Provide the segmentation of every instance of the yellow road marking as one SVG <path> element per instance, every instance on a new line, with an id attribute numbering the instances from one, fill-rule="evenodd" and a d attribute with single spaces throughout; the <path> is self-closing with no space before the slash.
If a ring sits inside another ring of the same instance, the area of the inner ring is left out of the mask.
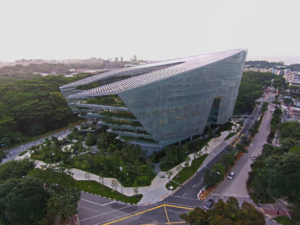
<path id="1" fill-rule="evenodd" d="M 178 222 L 170 222 L 170 224 L 186 224 L 186 222 L 182 221 Z M 167 224 L 166 222 L 165 224 Z"/>
<path id="2" fill-rule="evenodd" d="M 160 205 L 155 207 L 142 211 L 141 211 L 137 213 L 124 217 L 118 219 L 104 224 L 102 225 L 107 225 L 112 224 L 117 222 L 122 221 L 129 218 L 139 215 L 144 214 L 144 213 L 152 211 L 159 208 L 163 207 L 165 205 Z"/>
<path id="3" fill-rule="evenodd" d="M 168 204 L 163 204 L 166 205 L 164 206 L 177 208 L 189 210 L 193 210 L 194 208 L 187 207 L 174 205 Z"/>
<path id="4" fill-rule="evenodd" d="M 169 219 L 166 209 L 166 207 L 171 207 L 176 208 L 189 210 L 193 210 L 194 208 L 187 207 L 174 205 L 168 204 L 164 204 L 142 211 L 139 212 L 128 216 L 127 216 L 111 221 L 104 224 L 102 225 L 107 225 L 122 221 L 130 218 L 136 216 L 155 210 L 159 208 L 164 207 L 165 212 L 168 222 L 166 224 L 172 225 L 170 224 L 175 224 L 186 223 L 184 222 L 170 222 Z M 143 224 L 146 225 L 153 225 L 151 224 Z"/>
<path id="5" fill-rule="evenodd" d="M 168 215 L 165 204 L 164 205 L 164 209 L 168 223 L 167 221 L 167 224 L 170 225 L 170 221 Z"/>

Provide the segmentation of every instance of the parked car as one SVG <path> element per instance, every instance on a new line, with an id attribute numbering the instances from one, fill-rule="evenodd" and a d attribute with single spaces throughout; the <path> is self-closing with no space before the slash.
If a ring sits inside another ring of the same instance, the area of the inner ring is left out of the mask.
<path id="1" fill-rule="evenodd" d="M 235 172 L 232 171 L 232 173 L 231 171 L 227 177 L 228 179 L 232 180 L 235 175 Z"/>
<path id="2" fill-rule="evenodd" d="M 203 208 L 206 210 L 212 209 L 210 208 L 213 206 L 214 202 L 212 199 L 210 199 L 204 204 Z"/>

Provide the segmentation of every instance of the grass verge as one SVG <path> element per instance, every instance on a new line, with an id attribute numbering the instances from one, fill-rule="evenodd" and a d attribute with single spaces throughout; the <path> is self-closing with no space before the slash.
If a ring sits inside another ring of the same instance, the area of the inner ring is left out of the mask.
<path id="1" fill-rule="evenodd" d="M 230 133 L 223 139 L 226 140 L 227 140 L 237 134 L 236 132 L 232 132 L 234 133 Z"/>
<path id="2" fill-rule="evenodd" d="M 91 181 L 77 180 L 79 181 L 75 181 L 75 186 L 82 191 L 88 192 L 91 193 L 118 200 L 124 202 L 130 203 L 132 204 L 136 204 L 141 200 L 142 196 L 140 193 L 140 195 L 132 196 L 128 196 L 124 195 L 105 186 L 95 181 Z"/>
<path id="3" fill-rule="evenodd" d="M 95 181 L 91 181 L 77 180 L 73 179 L 70 175 L 63 173 L 58 173 L 53 171 L 47 170 L 38 169 L 34 168 L 36 169 L 31 170 L 28 175 L 31 176 L 38 178 L 42 180 L 47 181 L 51 180 L 55 183 L 67 186 L 76 186 L 79 190 L 109 198 L 110 198 L 128 203 L 135 204 L 139 202 L 142 197 L 142 195 L 131 196 L 127 196 L 111 189 L 102 184 L 99 183 Z"/>
<path id="4" fill-rule="evenodd" d="M 286 216 L 279 216 L 274 219 L 274 220 L 279 223 L 283 225 L 293 225 L 293 224 L 290 219 Z"/>
<path id="5" fill-rule="evenodd" d="M 203 162 L 207 156 L 207 154 L 205 154 L 194 160 L 193 159 L 192 164 L 190 167 L 184 167 L 171 181 L 166 184 L 167 189 L 170 189 L 170 186 L 173 186 L 173 189 L 175 189 L 180 185 L 178 184 L 182 184 L 188 179 L 196 172 Z"/>

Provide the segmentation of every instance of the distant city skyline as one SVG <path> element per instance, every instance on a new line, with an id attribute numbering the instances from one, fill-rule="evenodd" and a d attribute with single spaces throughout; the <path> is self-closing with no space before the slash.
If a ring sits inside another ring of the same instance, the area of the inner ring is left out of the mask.
<path id="1" fill-rule="evenodd" d="M 79 0 L 46 0 L 42 1 L 34 0 L 20 1 L 16 0 L 0 1 L 0 18 L 1 24 L 0 47 L 0 61 L 13 61 L 23 59 L 61 60 L 66 59 L 85 59 L 93 57 L 106 59 L 108 58 L 123 57 L 125 61 L 136 55 L 138 59 L 157 61 L 231 49 L 248 49 L 248 55 L 247 60 L 283 61 L 285 64 L 300 63 L 300 33 L 297 29 L 299 25 L 299 0 L 246 0 L 242 1 L 238 0 L 208 0 L 186 1 L 166 0 L 162 1 L 120 0 L 91 0 L 87 1 Z"/>

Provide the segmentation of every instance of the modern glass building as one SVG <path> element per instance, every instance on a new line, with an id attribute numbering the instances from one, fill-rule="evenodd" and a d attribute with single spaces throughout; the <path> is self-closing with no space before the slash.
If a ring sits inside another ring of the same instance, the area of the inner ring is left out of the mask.
<path id="1" fill-rule="evenodd" d="M 73 112 L 83 117 L 97 119 L 100 123 L 109 127 L 108 132 L 117 134 L 120 140 L 147 147 L 163 147 L 203 133 L 206 126 L 210 124 L 216 125 L 225 123 L 232 115 L 239 87 L 247 51 L 239 49 L 159 62 L 105 72 L 65 85 L 60 88 Z"/>

